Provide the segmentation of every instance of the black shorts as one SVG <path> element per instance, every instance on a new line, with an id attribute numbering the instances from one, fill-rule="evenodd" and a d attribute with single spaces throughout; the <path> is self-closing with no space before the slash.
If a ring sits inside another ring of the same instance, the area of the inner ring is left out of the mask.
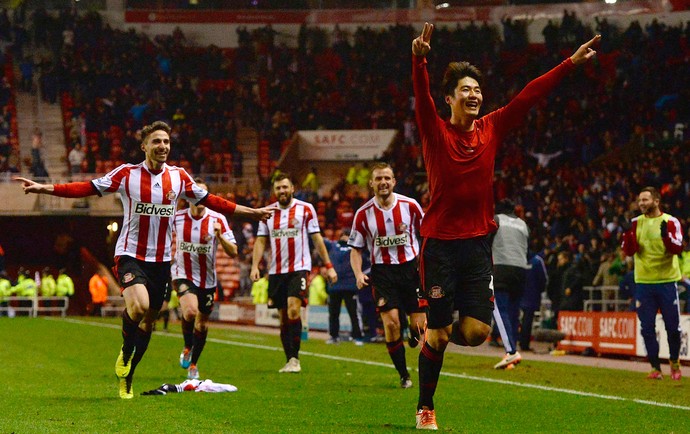
<path id="1" fill-rule="evenodd" d="M 373 264 L 371 270 L 370 279 L 375 303 L 378 311 L 383 312 L 393 309 L 401 309 L 408 314 L 422 312 L 425 310 L 419 307 L 418 299 L 419 281 L 419 276 L 417 259 L 401 264 Z"/>
<path id="2" fill-rule="evenodd" d="M 301 299 L 303 307 L 307 305 L 307 271 L 299 271 L 290 273 L 269 275 L 268 294 L 268 308 L 275 308 L 280 309 L 287 308 L 287 301 L 288 297 L 295 297 Z"/>
<path id="3" fill-rule="evenodd" d="M 216 289 L 215 287 L 203 289 L 198 287 L 191 281 L 187 279 L 176 279 L 172 281 L 173 288 L 177 291 L 178 299 L 189 293 L 197 298 L 199 312 L 208 315 L 212 312 L 214 305 L 214 300 Z"/>
<path id="4" fill-rule="evenodd" d="M 115 266 L 113 269 L 120 285 L 123 290 L 135 284 L 143 284 L 147 289 L 149 300 L 149 309 L 156 310 L 160 310 L 169 290 L 168 285 L 170 277 L 170 262 L 145 262 L 132 257 L 123 255 L 115 258 Z"/>
<path id="5" fill-rule="evenodd" d="M 420 268 L 420 273 L 422 280 L 422 297 L 428 301 L 428 327 L 432 329 L 443 328 L 452 324 L 454 310 L 458 310 L 460 317 L 469 316 L 490 325 L 494 308 L 491 242 L 487 235 L 470 239 L 446 240 L 428 238 L 423 241 Z"/>

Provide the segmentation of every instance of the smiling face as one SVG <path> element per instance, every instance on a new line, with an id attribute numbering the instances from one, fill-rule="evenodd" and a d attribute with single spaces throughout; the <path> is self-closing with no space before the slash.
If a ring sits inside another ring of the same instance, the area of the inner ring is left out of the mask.
<path id="1" fill-rule="evenodd" d="M 286 178 L 274 182 L 273 188 L 275 196 L 282 207 L 287 207 L 291 202 L 293 197 L 294 191 L 294 186 L 290 180 Z"/>
<path id="2" fill-rule="evenodd" d="M 378 198 L 384 200 L 388 198 L 393 192 L 396 182 L 392 169 L 387 167 L 385 168 L 377 168 L 373 169 L 369 184 Z"/>
<path id="3" fill-rule="evenodd" d="M 649 191 L 644 191 L 639 194 L 638 199 L 638 207 L 642 213 L 649 217 L 656 217 L 658 213 L 659 203 L 659 199 L 655 198 Z"/>
<path id="4" fill-rule="evenodd" d="M 483 99 L 480 86 L 476 79 L 468 76 L 459 79 L 452 95 L 446 95 L 445 99 L 446 103 L 450 106 L 453 118 L 468 119 L 474 119 L 478 117 Z"/>
<path id="5" fill-rule="evenodd" d="M 167 132 L 160 130 L 156 130 L 147 136 L 141 146 L 142 150 L 145 152 L 146 158 L 146 162 L 149 168 L 154 169 L 160 169 L 167 159 L 170 152 L 170 138 Z"/>

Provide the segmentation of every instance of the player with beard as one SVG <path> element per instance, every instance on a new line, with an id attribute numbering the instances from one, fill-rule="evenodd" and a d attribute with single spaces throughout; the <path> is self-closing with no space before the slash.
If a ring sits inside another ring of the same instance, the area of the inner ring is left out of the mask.
<path id="1" fill-rule="evenodd" d="M 416 428 L 421 429 L 438 429 L 433 400 L 443 362 L 444 352 L 449 342 L 467 346 L 477 346 L 484 342 L 489 333 L 493 308 L 491 233 L 495 232 L 493 183 L 495 160 L 499 147 L 506 135 L 523 124 L 528 111 L 551 92 L 561 80 L 574 70 L 576 65 L 585 63 L 597 54 L 591 47 L 601 38 L 597 36 L 579 47 L 574 54 L 543 75 L 533 80 L 505 106 L 483 116 L 479 116 L 483 100 L 481 72 L 468 62 L 451 62 L 446 69 L 442 85 L 444 100 L 451 110 L 450 120 L 440 118 L 430 90 L 426 56 L 431 48 L 430 41 L 434 26 L 426 22 L 421 35 L 412 41 L 412 77 L 415 100 L 415 111 L 429 183 L 430 201 L 421 229 L 424 238 L 420 263 L 422 294 L 429 303 L 427 339 L 419 354 L 419 396 L 416 415 Z M 454 323 L 453 314 L 457 309 L 460 319 Z"/>
<path id="2" fill-rule="evenodd" d="M 411 318 L 410 324 L 411 336 L 409 343 L 413 347 L 418 344 L 419 331 L 423 329 L 426 319 L 424 311 L 419 305 L 417 295 L 419 280 L 417 257 L 420 251 L 418 237 L 423 214 L 421 207 L 414 199 L 393 192 L 396 182 L 392 168 L 386 163 L 376 163 L 372 168 L 369 186 L 374 190 L 374 196 L 356 211 L 348 244 L 353 247 L 350 258 L 359 290 L 370 284 L 374 300 L 383 320 L 387 350 L 400 377 L 400 386 L 405 389 L 413 386 L 407 368 L 400 321 L 400 310 L 405 315 L 409 314 Z M 362 270 L 362 250 L 367 247 L 371 255 L 371 276 L 365 275 Z"/>
<path id="3" fill-rule="evenodd" d="M 267 241 L 270 242 L 270 257 L 268 298 L 268 307 L 278 309 L 280 320 L 280 336 L 287 362 L 278 372 L 283 373 L 297 373 L 301 371 L 299 356 L 302 329 L 301 308 L 307 304 L 307 277 L 312 268 L 311 255 L 309 248 L 309 237 L 327 269 L 327 278 L 332 283 L 337 282 L 337 274 L 330 261 L 326 246 L 321 235 L 317 215 L 312 204 L 293 198 L 294 186 L 287 173 L 279 173 L 273 181 L 273 192 L 278 201 L 270 206 L 276 210 L 272 216 L 259 224 L 253 252 L 250 276 L 254 283 L 260 279 L 259 265 L 264 255 Z"/>
<path id="4" fill-rule="evenodd" d="M 40 184 L 25 178 L 14 178 L 22 183 L 25 193 L 47 194 L 60 197 L 75 198 L 119 193 L 123 206 L 124 221 L 116 246 L 114 271 L 120 285 L 125 304 L 122 316 L 122 331 L 123 343 L 115 365 L 115 371 L 119 381 L 119 396 L 123 399 L 133 399 L 132 382 L 135 369 L 146 351 L 150 340 L 153 327 L 165 298 L 170 276 L 170 269 L 173 219 L 177 200 L 183 199 L 196 204 L 202 203 L 206 206 L 224 214 L 264 221 L 272 214 L 273 209 L 269 207 L 254 209 L 239 205 L 209 193 L 197 185 L 185 169 L 165 164 L 170 151 L 170 127 L 161 120 L 144 127 L 141 132 L 141 148 L 145 155 L 145 160 L 138 164 L 124 164 L 100 178 L 85 182 L 75 182 L 64 184 Z"/>
<path id="5" fill-rule="evenodd" d="M 644 187 L 638 195 L 638 206 L 642 214 L 632 220 L 631 228 L 623 234 L 622 248 L 626 255 L 634 257 L 634 271 L 636 310 L 640 321 L 641 331 L 652 370 L 648 375 L 648 379 L 661 380 L 662 376 L 659 355 L 659 346 L 655 329 L 657 312 L 660 311 L 665 324 L 669 348 L 671 380 L 681 380 L 681 372 L 679 358 L 681 343 L 680 308 L 677 283 L 682 277 L 678 256 L 683 250 L 683 236 L 681 226 L 678 219 L 661 211 L 659 207 L 661 195 L 654 187 Z"/>

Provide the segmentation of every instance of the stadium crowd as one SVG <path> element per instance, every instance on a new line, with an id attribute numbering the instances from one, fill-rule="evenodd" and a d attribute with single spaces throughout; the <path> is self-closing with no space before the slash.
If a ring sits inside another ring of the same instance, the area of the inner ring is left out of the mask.
<path id="1" fill-rule="evenodd" d="M 307 129 L 356 129 L 397 128 L 402 134 L 384 158 L 394 166 L 400 192 L 428 205 L 428 193 L 414 117 L 408 41 L 417 33 L 412 26 L 397 25 L 384 29 L 361 27 L 351 34 L 337 27 L 332 32 L 304 25 L 300 28 L 296 49 L 277 42 L 276 32 L 269 26 L 252 31 L 238 27 L 238 49 L 195 46 L 180 30 L 151 39 L 143 34 L 111 28 L 95 12 L 79 17 L 65 13 L 57 19 L 62 36 L 53 51 L 55 56 L 42 62 L 42 94 L 51 102 L 62 96 L 69 152 L 78 143 L 84 146 L 81 167 L 71 172 L 104 172 L 122 163 L 140 160 L 138 128 L 161 118 L 173 125 L 172 140 L 185 146 L 173 147 L 169 160 L 196 173 L 227 173 L 241 177 L 242 156 L 237 146 L 238 127 L 254 127 L 269 144 L 274 161 L 295 131 Z M 505 104 L 528 80 L 548 70 L 596 32 L 603 35 L 596 61 L 571 76 L 543 103 L 530 113 L 525 127 L 513 132 L 500 150 L 495 173 L 495 199 L 512 199 L 530 228 L 532 251 L 542 251 L 551 274 L 558 275 L 557 254 L 565 250 L 573 257 L 585 286 L 591 283 L 603 262 L 615 260 L 623 227 L 636 215 L 635 196 L 645 185 L 654 185 L 662 192 L 662 209 L 680 218 L 684 228 L 690 227 L 690 158 L 687 126 L 690 121 L 690 106 L 682 103 L 690 98 L 690 24 L 672 26 L 655 21 L 645 26 L 633 21 L 626 29 L 604 19 L 587 24 L 566 11 L 560 22 L 550 21 L 543 30 L 545 44 L 529 43 L 525 21 L 504 19 L 500 28 L 481 22 L 436 29 L 436 48 L 429 53 L 429 75 L 440 83 L 441 66 L 458 56 L 479 66 L 493 86 L 485 98 L 485 113 Z M 320 197 L 297 192 L 314 203 L 327 237 L 335 240 L 369 193 L 354 180 L 346 178 Z M 269 189 L 232 197 L 240 204 L 255 207 L 269 202 Z M 239 236 L 241 262 L 244 255 L 243 236 Z M 36 30 L 35 43 L 47 43 Z"/>
<path id="2" fill-rule="evenodd" d="M 18 172 L 20 165 L 16 126 L 16 109 L 14 101 L 14 88 L 13 84 L 14 78 L 14 72 L 12 66 L 12 52 L 6 48 L 12 43 L 11 23 L 8 12 L 3 9 L 0 13 L 0 133 L 0 173 L 13 172 Z"/>

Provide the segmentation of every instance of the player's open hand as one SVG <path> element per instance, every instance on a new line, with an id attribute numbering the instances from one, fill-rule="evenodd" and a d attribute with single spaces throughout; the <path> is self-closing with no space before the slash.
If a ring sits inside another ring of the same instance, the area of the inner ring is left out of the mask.
<path id="1" fill-rule="evenodd" d="M 595 44 L 601 39 L 601 35 L 595 35 L 592 39 L 585 43 L 580 46 L 574 54 L 570 57 L 572 62 L 576 65 L 581 64 L 587 61 L 592 58 L 596 55 L 596 51 L 594 49 L 590 48 Z"/>
<path id="2" fill-rule="evenodd" d="M 412 51 L 413 55 L 418 56 L 426 56 L 431 49 L 430 42 L 431 36 L 435 25 L 429 23 L 425 23 L 422 31 L 419 37 L 415 38 L 412 43 Z"/>

